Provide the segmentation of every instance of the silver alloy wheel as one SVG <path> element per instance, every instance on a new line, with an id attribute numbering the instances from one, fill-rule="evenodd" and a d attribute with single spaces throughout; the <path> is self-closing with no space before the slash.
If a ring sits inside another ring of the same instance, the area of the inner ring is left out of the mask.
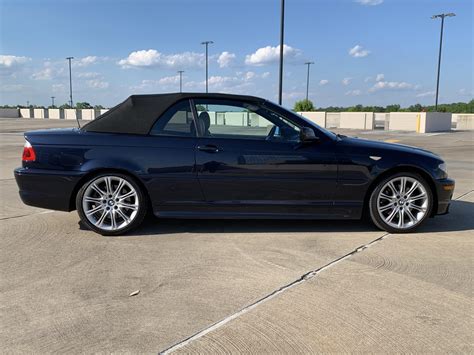
<path id="1" fill-rule="evenodd" d="M 385 223 L 392 227 L 399 229 L 408 229 L 418 224 L 424 218 L 428 211 L 429 203 L 429 197 L 426 189 L 421 182 L 414 178 L 410 177 L 398 176 L 387 182 L 381 189 L 377 198 L 377 208 L 379 215 Z"/>
<path id="2" fill-rule="evenodd" d="M 139 209 L 139 203 L 137 191 L 130 183 L 121 177 L 111 175 L 109 176 L 102 176 L 91 182 L 84 192 L 82 199 L 82 205 L 84 214 L 89 221 L 98 228 L 111 231 L 122 229 L 131 223 L 135 218 Z"/>

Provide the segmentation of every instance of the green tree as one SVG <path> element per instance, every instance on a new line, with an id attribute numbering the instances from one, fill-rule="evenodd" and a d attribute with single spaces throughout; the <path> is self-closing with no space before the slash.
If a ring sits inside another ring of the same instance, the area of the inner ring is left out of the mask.
<path id="1" fill-rule="evenodd" d="M 393 105 L 387 105 L 385 109 L 385 112 L 398 112 L 400 109 L 400 105 L 396 104 L 391 104 Z"/>
<path id="2" fill-rule="evenodd" d="M 94 105 L 94 109 L 98 110 L 106 108 L 104 106 L 100 105 Z"/>
<path id="3" fill-rule="evenodd" d="M 296 102 L 293 110 L 297 112 L 303 112 L 314 111 L 315 109 L 313 104 L 311 100 L 307 100 L 305 99 Z"/>
<path id="4" fill-rule="evenodd" d="M 66 104 L 62 104 L 61 106 L 58 107 L 61 109 L 71 109 L 71 107 L 68 103 L 64 103 Z"/>
<path id="5" fill-rule="evenodd" d="M 417 104 L 409 106 L 407 109 L 407 111 L 412 112 L 421 112 L 423 110 L 423 106 L 421 104 L 417 103 Z"/>
<path id="6" fill-rule="evenodd" d="M 87 102 L 77 102 L 76 105 L 76 109 L 91 109 L 93 108 L 92 105 L 91 105 Z"/>
<path id="7" fill-rule="evenodd" d="M 365 109 L 362 105 L 358 104 L 358 105 L 350 107 L 346 110 L 349 112 L 363 112 Z"/>

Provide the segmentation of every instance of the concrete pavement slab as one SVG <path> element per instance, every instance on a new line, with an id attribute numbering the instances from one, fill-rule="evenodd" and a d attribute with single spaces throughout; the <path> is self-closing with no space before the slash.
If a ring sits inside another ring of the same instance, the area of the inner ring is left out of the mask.
<path id="1" fill-rule="evenodd" d="M 0 249 L 9 252 L 2 255 L 0 288 L 2 326 L 0 330 L 0 341 L 5 351 L 44 352 L 96 352 L 100 351 L 141 352 L 155 352 L 168 346 L 239 309 L 299 276 L 308 269 L 323 265 L 382 234 L 368 225 L 355 226 L 351 223 L 342 223 L 335 227 L 323 222 L 293 221 L 278 222 L 262 221 L 158 221 L 153 219 L 135 233 L 126 237 L 106 238 L 79 228 L 77 214 L 56 212 L 0 221 L 3 236 L 0 240 Z M 136 289 L 141 293 L 133 298 L 128 295 Z"/>
<path id="2" fill-rule="evenodd" d="M 472 238 L 474 207 L 473 197 L 469 196 L 464 200 L 454 202 L 452 213 L 444 223 L 422 229 L 419 233 L 404 235 L 391 235 L 320 273 L 313 278 L 295 287 L 216 329 L 174 349 L 178 353 L 230 353 L 234 352 L 269 353 L 341 353 L 350 352 L 373 353 L 469 353 L 473 351 L 474 334 L 473 293 L 473 266 L 474 242 Z"/>
<path id="3" fill-rule="evenodd" d="M 75 127 L 75 121 L 21 120 L 0 120 L 0 219 L 0 268 L 0 342 L 4 352 L 157 352 L 181 341 L 293 282 L 307 272 L 328 264 L 383 235 L 369 223 L 353 221 L 189 221 L 148 219 L 144 226 L 128 236 L 113 238 L 102 237 L 82 228 L 76 213 L 51 212 L 22 205 L 11 171 L 20 163 L 24 130 L 57 127 Z M 472 328 L 472 233 L 473 197 L 474 145 L 471 132 L 431 135 L 376 131 L 347 133 L 371 139 L 394 140 L 435 151 L 446 159 L 450 173 L 457 181 L 455 196 L 464 196 L 454 203 L 450 215 L 433 218 L 416 235 L 390 236 L 286 292 L 181 349 L 191 352 L 305 352 L 314 351 L 415 352 L 472 351 L 465 345 L 473 342 L 467 331 Z M 128 297 L 134 290 L 141 290 L 137 296 Z"/>

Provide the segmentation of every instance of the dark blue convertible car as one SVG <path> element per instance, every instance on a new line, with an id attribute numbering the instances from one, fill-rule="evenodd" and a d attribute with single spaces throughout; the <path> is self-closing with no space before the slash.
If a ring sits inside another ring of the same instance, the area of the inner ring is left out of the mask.
<path id="1" fill-rule="evenodd" d="M 455 182 L 448 178 L 446 166 L 441 157 L 422 149 L 337 135 L 322 128 L 294 113 L 261 98 L 222 94 L 179 93 L 181 94 L 135 95 L 79 129 L 58 129 L 26 132 L 22 167 L 14 171 L 23 202 L 29 205 L 64 211 L 77 209 L 83 223 L 93 230 L 104 235 L 118 235 L 137 227 L 150 209 L 157 217 L 194 218 L 360 219 L 366 212 L 378 228 L 391 232 L 409 232 L 418 227 L 430 216 L 447 213 Z"/>

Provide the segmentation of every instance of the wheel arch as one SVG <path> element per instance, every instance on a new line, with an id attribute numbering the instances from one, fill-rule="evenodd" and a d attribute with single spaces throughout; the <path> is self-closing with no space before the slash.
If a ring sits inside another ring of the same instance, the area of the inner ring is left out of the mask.
<path id="1" fill-rule="evenodd" d="M 71 194 L 69 203 L 69 207 L 70 211 L 76 210 L 76 204 L 75 202 L 77 194 L 85 182 L 96 176 L 106 173 L 117 173 L 129 176 L 131 178 L 137 183 L 144 193 L 149 203 L 149 194 L 148 190 L 145 185 L 139 177 L 135 174 L 129 171 L 124 169 L 110 168 L 100 168 L 89 171 L 85 174 L 76 184 Z"/>
<path id="2" fill-rule="evenodd" d="M 368 210 L 369 202 L 371 194 L 379 183 L 381 181 L 388 177 L 396 174 L 405 172 L 412 173 L 416 173 L 423 177 L 428 184 L 433 196 L 433 205 L 430 217 L 435 215 L 437 210 L 438 203 L 438 199 L 436 187 L 433 179 L 430 174 L 423 169 L 419 167 L 407 165 L 405 166 L 399 166 L 391 168 L 378 175 L 372 182 L 369 187 L 365 195 L 363 209 L 365 215 Z"/>

